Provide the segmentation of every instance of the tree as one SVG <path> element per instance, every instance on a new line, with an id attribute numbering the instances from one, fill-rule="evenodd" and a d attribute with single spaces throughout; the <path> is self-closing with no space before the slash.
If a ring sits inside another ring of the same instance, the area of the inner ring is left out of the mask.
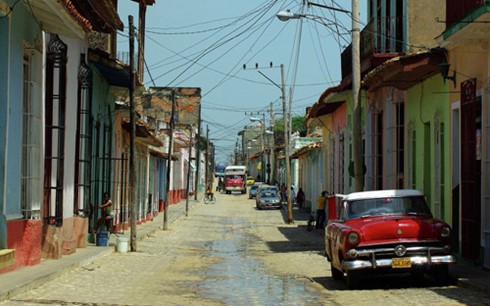
<path id="1" fill-rule="evenodd" d="M 301 136 L 307 135 L 306 134 L 306 128 L 304 124 L 304 122 L 305 116 L 294 116 L 292 119 L 292 129 L 291 134 L 295 132 L 299 132 Z M 275 120 L 274 127 L 274 132 L 281 132 L 284 130 L 283 127 L 283 121 L 282 117 L 280 118 Z"/>

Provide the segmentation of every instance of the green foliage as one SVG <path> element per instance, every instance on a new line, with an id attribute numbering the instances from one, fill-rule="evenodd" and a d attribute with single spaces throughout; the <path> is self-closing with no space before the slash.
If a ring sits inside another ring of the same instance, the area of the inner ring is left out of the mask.
<path id="1" fill-rule="evenodd" d="M 292 133 L 299 131 L 301 135 L 307 134 L 306 133 L 306 127 L 304 126 L 304 122 L 305 116 L 294 116 L 292 119 Z M 284 126 L 283 122 L 283 118 L 281 118 L 275 120 L 274 129 L 275 132 L 283 132 L 284 130 L 283 126 Z"/>

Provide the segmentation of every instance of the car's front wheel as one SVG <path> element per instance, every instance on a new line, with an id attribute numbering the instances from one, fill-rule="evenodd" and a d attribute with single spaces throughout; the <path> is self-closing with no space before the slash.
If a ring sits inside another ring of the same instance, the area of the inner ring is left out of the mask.
<path id="1" fill-rule="evenodd" d="M 449 271 L 447 263 L 442 265 L 437 265 L 431 268 L 431 274 L 438 284 L 443 285 L 447 284 L 449 280 Z"/>
<path id="2" fill-rule="evenodd" d="M 359 272 L 357 271 L 347 271 L 347 287 L 350 289 L 357 289 L 359 286 Z"/>
<path id="3" fill-rule="evenodd" d="M 330 264 L 332 278 L 335 280 L 341 280 L 343 279 L 344 273 L 341 271 L 337 269 L 332 265 L 334 264 Z"/>

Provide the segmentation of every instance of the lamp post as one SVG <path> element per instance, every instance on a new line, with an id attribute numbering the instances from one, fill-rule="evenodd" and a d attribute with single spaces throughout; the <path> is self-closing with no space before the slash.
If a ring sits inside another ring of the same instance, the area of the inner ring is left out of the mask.
<path id="1" fill-rule="evenodd" d="M 362 191 L 364 188 L 364 182 L 362 150 L 362 133 L 361 129 L 362 111 L 359 100 L 361 75 L 360 70 L 360 15 L 359 0 L 352 0 L 352 76 L 352 86 L 353 112 L 353 140 L 354 176 L 354 187 L 355 191 Z M 277 18 L 282 21 L 288 21 L 291 19 L 298 19 L 311 17 L 316 20 L 319 16 L 300 14 L 296 14 L 289 11 L 281 11 L 276 14 Z M 349 11 L 343 10 L 333 7 L 308 2 L 308 5 L 311 5 L 346 13 L 350 13 Z"/>

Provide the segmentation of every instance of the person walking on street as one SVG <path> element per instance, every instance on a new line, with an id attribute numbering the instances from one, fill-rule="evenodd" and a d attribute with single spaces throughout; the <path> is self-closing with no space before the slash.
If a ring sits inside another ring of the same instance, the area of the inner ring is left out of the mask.
<path id="1" fill-rule="evenodd" d="M 286 187 L 284 183 L 282 183 L 280 191 L 281 193 L 281 201 L 283 202 L 287 201 L 286 195 L 287 189 L 286 191 Z"/>
<path id="2" fill-rule="evenodd" d="M 298 205 L 298 209 L 301 210 L 303 209 L 303 207 L 305 199 L 305 195 L 301 187 L 300 187 L 297 194 L 296 199 L 296 201 Z"/>
<path id="3" fill-rule="evenodd" d="M 325 191 L 322 191 L 321 196 L 318 197 L 317 202 L 317 216 L 316 227 L 317 229 L 324 228 L 325 216 L 326 218 L 325 212 L 326 202 L 327 200 Z"/>

